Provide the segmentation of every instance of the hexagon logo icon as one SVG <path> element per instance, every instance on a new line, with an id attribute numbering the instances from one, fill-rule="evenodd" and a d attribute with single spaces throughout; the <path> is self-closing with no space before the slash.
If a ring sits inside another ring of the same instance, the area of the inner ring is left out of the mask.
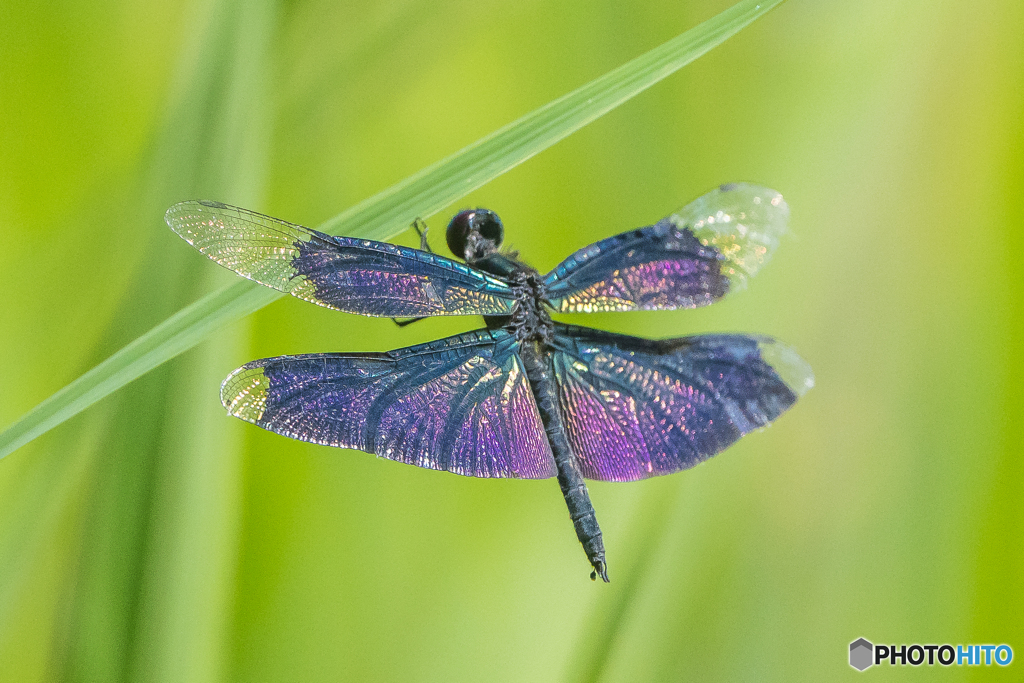
<path id="1" fill-rule="evenodd" d="M 850 643 L 849 662 L 850 666 L 862 672 L 873 665 L 873 644 L 862 637 Z"/>

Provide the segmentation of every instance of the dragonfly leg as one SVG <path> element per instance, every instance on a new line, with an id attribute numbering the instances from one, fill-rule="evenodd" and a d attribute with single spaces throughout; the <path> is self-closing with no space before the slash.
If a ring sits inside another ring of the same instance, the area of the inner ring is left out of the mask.
<path id="1" fill-rule="evenodd" d="M 425 319 L 425 315 L 424 317 L 417 317 L 401 319 L 397 318 L 391 318 L 392 322 L 393 322 L 399 327 L 404 327 L 411 324 L 421 320 Z"/>
<path id="2" fill-rule="evenodd" d="M 420 238 L 420 250 L 430 253 L 433 253 L 427 240 L 428 226 L 425 221 L 417 217 L 413 222 L 411 227 L 416 231 Z"/>

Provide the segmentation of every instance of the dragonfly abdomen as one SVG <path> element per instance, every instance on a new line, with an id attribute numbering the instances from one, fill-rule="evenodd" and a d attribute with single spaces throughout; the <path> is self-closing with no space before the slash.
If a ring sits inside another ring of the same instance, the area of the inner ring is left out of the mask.
<path id="1" fill-rule="evenodd" d="M 520 354 L 556 464 L 558 480 L 578 537 L 594 570 L 590 578 L 595 579 L 599 575 L 605 582 L 609 581 L 601 530 L 582 475 L 576 461 L 575 455 L 566 437 L 566 432 L 559 406 L 557 391 L 553 376 L 550 353 L 543 342 L 538 340 L 523 343 L 520 348 Z"/>

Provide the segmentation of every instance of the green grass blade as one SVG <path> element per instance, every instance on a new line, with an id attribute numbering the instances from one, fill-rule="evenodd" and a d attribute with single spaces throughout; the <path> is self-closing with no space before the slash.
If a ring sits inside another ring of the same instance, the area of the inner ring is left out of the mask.
<path id="1" fill-rule="evenodd" d="M 743 0 L 724 12 L 572 92 L 540 108 L 325 222 L 318 229 L 338 234 L 385 240 L 408 226 L 414 218 L 429 215 L 534 156 L 708 52 L 784 0 Z M 240 282 L 219 290 L 186 307 L 35 407 L 0 434 L 0 459 L 145 373 L 199 343 L 215 329 L 255 311 L 283 295 L 248 282 Z"/>

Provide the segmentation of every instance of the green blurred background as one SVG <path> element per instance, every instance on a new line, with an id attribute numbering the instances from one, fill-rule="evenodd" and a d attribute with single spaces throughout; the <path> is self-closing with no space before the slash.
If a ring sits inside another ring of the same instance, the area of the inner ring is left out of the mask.
<path id="1" fill-rule="evenodd" d="M 859 675 L 846 664 L 848 643 L 861 635 L 876 643 L 1009 643 L 1017 655 L 1010 668 L 943 668 L 944 677 L 1019 680 L 1024 656 L 1024 436 L 1024 6 L 1017 0 L 789 1 L 699 61 L 430 220 L 439 250 L 446 216 L 462 206 L 485 205 L 502 214 L 511 244 L 543 272 L 581 244 L 656 220 L 722 181 L 750 180 L 781 190 L 791 204 L 793 229 L 772 262 L 743 293 L 705 310 L 571 317 L 576 322 L 654 338 L 728 329 L 773 334 L 797 348 L 816 370 L 817 387 L 775 425 L 694 471 L 636 484 L 592 483 L 591 491 L 605 534 L 613 583 L 593 584 L 555 482 L 478 481 L 292 441 L 223 416 L 217 385 L 232 368 L 252 358 L 288 353 L 391 349 L 478 327 L 479 320 L 429 320 L 407 328 L 332 312 L 286 297 L 215 336 L 0 462 L 0 681 L 489 681 L 836 680 Z M 194 197 L 216 198 L 311 226 L 730 6 L 728 0 L 634 2 L 239 2 L 2 1 L 0 14 L 0 425 L 5 425 L 174 311 L 235 278 L 189 249 L 161 221 L 167 205 Z M 890 680 L 908 672 L 884 666 L 861 675 Z"/>

